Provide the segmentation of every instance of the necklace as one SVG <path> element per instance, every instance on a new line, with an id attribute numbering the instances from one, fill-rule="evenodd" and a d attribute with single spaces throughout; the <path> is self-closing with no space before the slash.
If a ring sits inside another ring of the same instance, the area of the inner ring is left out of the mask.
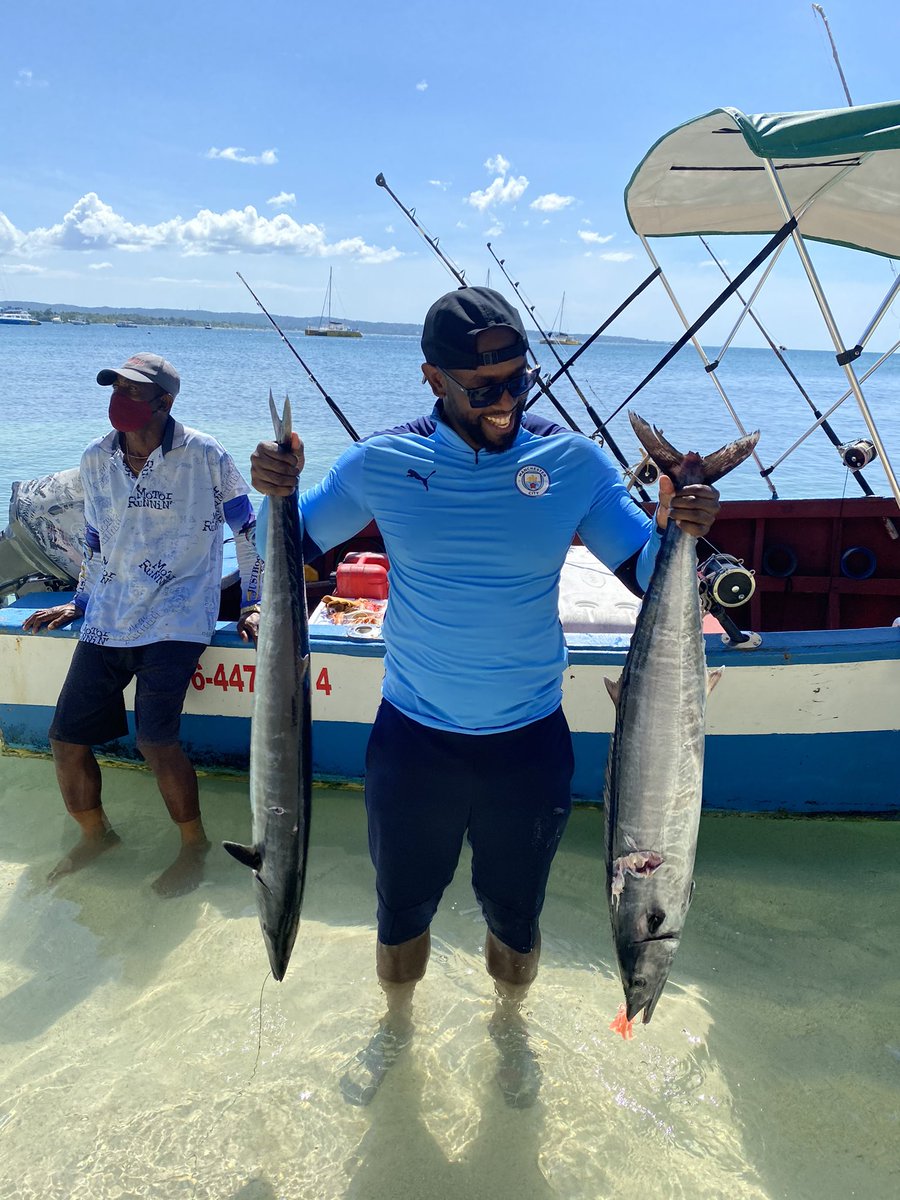
<path id="1" fill-rule="evenodd" d="M 124 455 L 129 467 L 133 474 L 137 475 L 145 464 L 150 455 L 137 455 L 125 450 Z M 140 464 L 137 466 L 133 465 L 136 463 Z"/>

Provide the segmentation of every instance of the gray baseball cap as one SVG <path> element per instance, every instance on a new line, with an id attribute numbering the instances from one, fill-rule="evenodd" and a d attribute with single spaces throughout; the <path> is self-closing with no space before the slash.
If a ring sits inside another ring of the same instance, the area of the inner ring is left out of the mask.
<path id="1" fill-rule="evenodd" d="M 160 387 L 174 398 L 178 394 L 180 387 L 180 377 L 173 365 L 160 356 L 152 353 L 140 353 L 133 356 L 118 369 L 103 369 L 96 376 L 98 384 L 105 386 L 113 384 L 117 376 L 139 383 L 152 383 Z"/>

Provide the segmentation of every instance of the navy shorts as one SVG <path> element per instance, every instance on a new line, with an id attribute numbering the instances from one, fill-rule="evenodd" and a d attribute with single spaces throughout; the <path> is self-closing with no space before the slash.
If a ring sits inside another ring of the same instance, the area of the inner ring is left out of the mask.
<path id="1" fill-rule="evenodd" d="M 549 871 L 571 809 L 571 783 L 574 761 L 570 732 L 561 708 L 547 717 L 516 730 L 486 736 L 444 732 L 409 719 L 386 700 L 381 702 L 368 745 L 365 787 L 370 852 L 376 871 L 379 940 L 386 945 L 398 945 L 426 931 L 457 865 L 464 836 L 472 848 L 472 884 L 490 930 L 504 944 L 520 954 L 529 953 L 535 945 Z"/>
<path id="2" fill-rule="evenodd" d="M 206 645 L 182 641 L 165 641 L 126 649 L 78 642 L 61 692 L 49 733 L 50 739 L 80 745 L 98 745 L 127 735 L 128 727 L 123 692 L 132 679 L 136 678 L 135 721 L 138 743 L 164 746 L 178 743 L 182 708 L 190 680 Z"/>

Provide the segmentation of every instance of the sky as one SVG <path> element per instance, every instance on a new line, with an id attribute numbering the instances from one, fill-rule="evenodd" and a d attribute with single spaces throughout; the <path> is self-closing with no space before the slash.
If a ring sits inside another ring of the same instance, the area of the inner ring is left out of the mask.
<path id="1" fill-rule="evenodd" d="M 649 271 L 648 259 L 624 216 L 623 192 L 634 168 L 663 132 L 721 105 L 756 113 L 844 107 L 846 100 L 824 26 L 807 0 L 757 0 L 753 5 L 697 2 L 516 1 L 346 0 L 341 4 L 199 0 L 7 5 L 0 56 L 0 304 L 14 300 L 98 306 L 257 311 L 235 273 L 241 271 L 270 311 L 304 317 L 319 314 L 332 267 L 337 314 L 352 320 L 420 322 L 430 303 L 455 283 L 375 177 L 381 171 L 392 189 L 472 282 L 510 290 L 485 246 L 489 240 L 545 326 L 555 326 L 564 292 L 566 327 L 591 333 Z M 897 0 L 829 0 L 823 4 L 854 104 L 898 99 L 896 56 L 900 17 Z M 893 280 L 888 260 L 823 246 L 813 252 L 851 345 Z M 829 345 L 822 321 L 787 253 L 757 308 L 778 341 L 812 349 Z M 722 282 L 696 239 L 667 239 L 656 251 L 690 317 L 701 311 Z M 668 341 L 683 328 L 658 282 L 608 332 Z M 712 248 L 737 272 L 759 241 L 716 239 Z M 898 304 L 871 345 L 882 350 L 900 336 Z M 758 344 L 749 324 L 736 342 Z M 713 328 L 726 333 L 734 318 L 721 317 Z"/>

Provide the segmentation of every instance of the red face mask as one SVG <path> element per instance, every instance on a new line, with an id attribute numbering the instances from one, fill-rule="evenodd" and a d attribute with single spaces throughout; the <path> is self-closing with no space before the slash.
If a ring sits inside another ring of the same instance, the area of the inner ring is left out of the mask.
<path id="1" fill-rule="evenodd" d="M 109 408 L 109 419 L 114 428 L 121 432 L 133 432 L 145 428 L 154 417 L 154 410 L 150 402 L 134 400 L 126 391 L 114 391 L 111 397 Z"/>

